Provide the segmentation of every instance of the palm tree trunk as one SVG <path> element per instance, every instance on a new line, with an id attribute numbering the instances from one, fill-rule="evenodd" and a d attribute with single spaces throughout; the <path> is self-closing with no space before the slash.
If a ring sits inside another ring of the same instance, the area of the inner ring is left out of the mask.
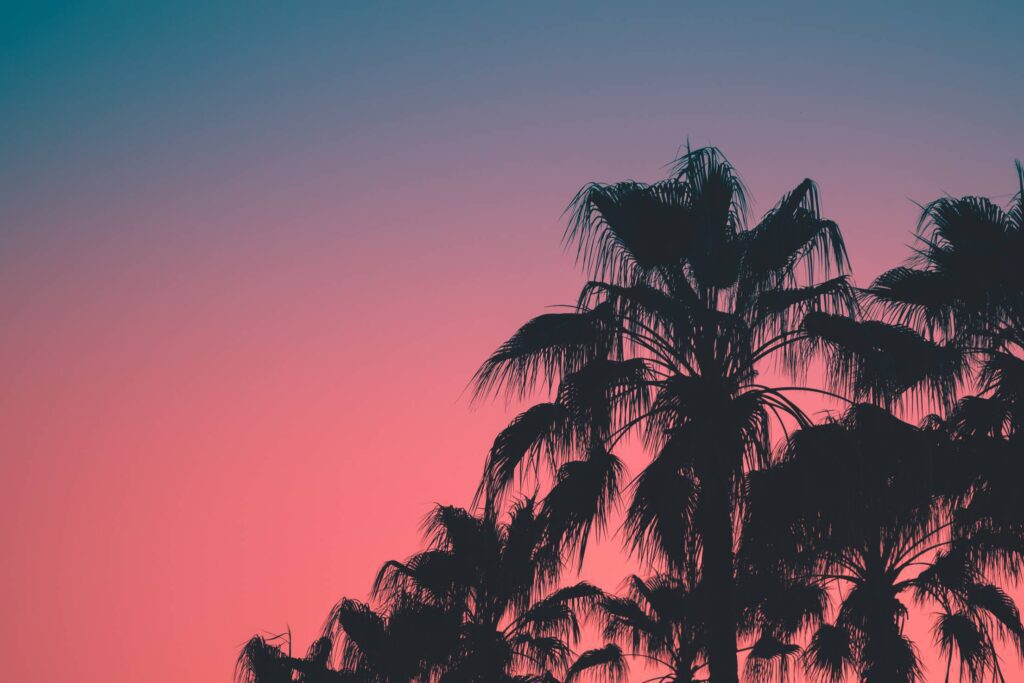
<path id="1" fill-rule="evenodd" d="M 708 666 L 711 682 L 716 683 L 738 683 L 738 667 L 736 631 L 737 625 L 734 590 L 734 560 L 731 482 L 721 463 L 722 458 L 715 458 L 716 462 L 701 480 L 701 506 L 704 512 L 700 516 L 703 548 L 702 555 L 701 580 L 716 608 L 709 617 L 710 644 L 708 651 Z"/>

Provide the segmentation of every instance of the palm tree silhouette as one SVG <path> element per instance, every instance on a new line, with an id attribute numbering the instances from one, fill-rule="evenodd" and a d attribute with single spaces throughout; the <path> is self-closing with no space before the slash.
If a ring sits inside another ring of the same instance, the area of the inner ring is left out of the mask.
<path id="1" fill-rule="evenodd" d="M 374 683 L 397 683 L 401 681 L 430 681 L 445 670 L 458 646 L 460 624 L 458 616 L 438 606 L 428 604 L 407 595 L 390 602 L 383 612 L 375 611 L 369 604 L 345 598 L 334 607 L 325 624 L 325 638 L 334 645 L 340 670 L 353 672 Z"/>
<path id="2" fill-rule="evenodd" d="M 539 384 L 558 388 L 554 400 L 527 410 L 499 435 L 490 454 L 480 491 L 489 509 L 498 503 L 518 472 L 546 464 L 556 482 L 543 503 L 555 537 L 582 555 L 593 524 L 604 525 L 608 507 L 619 493 L 620 463 L 610 450 L 624 434 L 639 429 L 653 458 L 633 485 L 627 527 L 630 544 L 642 557 L 662 562 L 678 574 L 697 556 L 706 590 L 715 596 L 716 608 L 709 616 L 708 668 L 715 683 L 738 681 L 734 555 L 735 518 L 746 472 L 767 465 L 771 454 L 769 427 L 775 418 L 808 421 L 784 389 L 759 384 L 758 371 L 774 358 L 796 371 L 808 349 L 799 343 L 808 336 L 800 323 L 809 312 L 848 316 L 856 311 L 856 299 L 846 277 L 847 259 L 838 226 L 820 217 L 816 187 L 805 179 L 752 229 L 747 228 L 744 188 L 730 164 L 716 148 L 689 151 L 677 161 L 671 178 L 652 184 L 628 182 L 586 186 L 574 199 L 566 241 L 577 245 L 579 259 L 592 277 L 573 312 L 540 315 L 523 326 L 482 365 L 475 378 L 478 395 L 502 388 L 519 398 Z"/>
<path id="3" fill-rule="evenodd" d="M 242 649 L 237 660 L 235 670 L 235 683 L 290 683 L 294 666 L 297 662 L 287 653 L 282 645 L 276 642 L 282 636 L 276 636 L 269 639 L 257 635 L 251 638 Z"/>
<path id="4" fill-rule="evenodd" d="M 978 385 L 982 395 L 964 398 L 954 413 L 964 430 L 1012 434 L 1024 429 L 1024 288 L 1024 170 L 1019 161 L 1016 166 L 1019 190 L 1005 210 L 985 197 L 941 198 L 924 206 L 918 225 L 915 255 L 906 265 L 892 269 L 879 276 L 867 291 L 873 302 L 871 306 L 890 322 L 910 327 L 932 339 L 945 339 L 981 361 Z"/>
<path id="5" fill-rule="evenodd" d="M 922 680 L 917 650 L 902 630 L 908 608 L 900 598 L 906 592 L 918 603 L 938 605 L 940 612 L 934 631 L 950 666 L 954 652 L 959 656 L 961 675 L 978 682 L 988 675 L 1002 677 L 995 644 L 1004 637 L 1021 647 L 1024 629 L 1012 600 L 997 586 L 986 579 L 986 569 L 1004 578 L 1016 571 L 1013 563 L 1002 563 L 1002 572 L 992 558 L 1010 559 L 1019 548 L 1000 546 L 991 535 L 978 544 L 958 516 L 959 504 L 966 500 L 975 480 L 976 465 L 935 430 L 917 428 L 876 407 L 862 404 L 852 407 L 841 419 L 801 429 L 790 437 L 782 463 L 751 476 L 742 556 L 758 566 L 785 565 L 792 574 L 829 585 L 840 598 L 834 621 L 818 627 L 803 657 L 808 670 L 826 680 L 839 681 L 852 670 L 864 683 L 898 683 Z"/>
<path id="6" fill-rule="evenodd" d="M 439 680 L 472 683 L 524 680 L 557 680 L 556 676 L 566 676 L 569 681 L 586 671 L 614 676 L 618 673 L 606 652 L 587 652 L 573 662 L 572 647 L 580 638 L 579 612 L 604 595 L 599 589 L 585 582 L 554 588 L 561 562 L 560 554 L 545 539 L 545 521 L 537 513 L 533 499 L 524 499 L 512 506 L 507 523 L 498 523 L 493 516 L 475 516 L 461 508 L 439 505 L 425 522 L 430 547 L 403 562 L 391 561 L 384 566 L 376 581 L 374 591 L 387 605 L 411 599 L 458 616 L 458 643 Z"/>
<path id="7" fill-rule="evenodd" d="M 281 644 L 257 636 L 252 638 L 243 649 L 236 666 L 236 682 L 241 683 L 361 683 L 392 683 L 434 680 L 449 662 L 458 645 L 458 618 L 440 608 L 407 598 L 393 600 L 387 612 L 376 612 L 367 603 L 344 598 L 332 609 L 325 623 L 324 635 L 315 641 L 305 659 L 289 656 Z"/>
<path id="8" fill-rule="evenodd" d="M 738 681 L 740 656 L 752 681 L 784 680 L 798 658 L 811 677 L 836 682 L 853 675 L 865 683 L 910 683 L 922 677 L 917 648 L 904 631 L 908 600 L 935 610 L 933 637 L 945 660 L 945 679 L 1005 681 L 997 648 L 1008 642 L 1024 656 L 1024 628 L 1017 607 L 999 585 L 1020 575 L 1024 558 L 1024 457 L 1024 169 L 1017 163 L 1019 190 L 1005 210 L 984 197 L 943 198 L 923 207 L 914 258 L 857 292 L 847 281 L 848 264 L 839 228 L 820 216 L 816 187 L 806 179 L 750 228 L 743 184 L 717 148 L 687 149 L 666 181 L 587 185 L 573 200 L 566 238 L 591 278 L 573 307 L 530 320 L 485 361 L 474 377 L 475 396 L 501 392 L 518 400 L 543 387 L 552 397 L 517 416 L 494 440 L 474 504 L 482 513 L 438 505 L 425 521 L 426 549 L 380 569 L 369 604 L 345 598 L 331 611 L 321 635 L 302 658 L 291 654 L 291 636 L 252 637 L 237 659 L 237 683 L 572 683 L 585 678 L 623 681 L 631 659 L 658 665 L 658 681 Z M 625 596 L 612 596 L 585 582 L 559 584 L 566 562 L 582 564 L 591 535 L 603 531 L 614 503 L 628 496 L 623 527 L 628 548 L 653 576 L 630 578 Z M 814 425 L 791 396 L 793 391 L 819 391 L 852 403 L 844 415 Z M 636 478 L 625 485 L 616 447 L 634 433 L 652 457 Z M 827 389 L 766 384 L 760 377 L 772 362 L 801 382 L 809 369 L 822 369 Z M 577 654 L 583 617 L 598 619 L 606 645 Z M 908 400 L 938 412 L 914 427 L 888 411 Z M 547 488 L 542 498 L 509 499 L 515 483 Z M 771 441 L 779 426 L 786 437 L 780 450 Z M 872 318 L 860 317 L 861 300 Z"/>
<path id="9" fill-rule="evenodd" d="M 665 672 L 651 679 L 667 683 L 688 683 L 700 680 L 707 670 L 709 642 L 708 618 L 715 606 L 715 596 L 706 592 L 703 584 L 688 585 L 685 580 L 669 574 L 660 574 L 644 579 L 635 575 L 627 579 L 627 593 L 623 596 L 605 596 L 598 603 L 595 613 L 602 628 L 602 635 L 610 644 L 620 648 L 615 651 L 621 660 L 636 659 Z M 789 642 L 790 638 L 821 617 L 827 600 L 824 591 L 812 584 L 799 585 L 776 582 L 769 586 L 763 581 L 741 581 L 736 592 L 741 598 L 741 633 L 758 634 L 752 645 L 738 650 L 746 653 L 748 678 L 755 681 L 784 676 L 788 672 L 790 659 L 799 652 L 799 647 Z"/>

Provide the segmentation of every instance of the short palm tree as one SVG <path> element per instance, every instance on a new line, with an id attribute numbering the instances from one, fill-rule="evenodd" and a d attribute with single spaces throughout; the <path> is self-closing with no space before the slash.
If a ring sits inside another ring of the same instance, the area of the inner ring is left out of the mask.
<path id="1" fill-rule="evenodd" d="M 324 626 L 324 640 L 332 644 L 337 669 L 371 683 L 425 682 L 436 680 L 449 664 L 459 645 L 460 623 L 457 616 L 438 606 L 425 603 L 410 596 L 402 596 L 390 602 L 384 611 L 374 610 L 369 604 L 350 599 L 341 600 L 331 612 Z"/>
<path id="2" fill-rule="evenodd" d="M 664 683 L 688 683 L 705 679 L 708 665 L 709 634 L 707 617 L 714 610 L 715 596 L 706 593 L 700 583 L 692 586 L 672 575 L 661 574 L 644 579 L 634 575 L 627 580 L 627 594 L 623 596 L 605 596 L 599 602 L 595 612 L 602 627 L 602 635 L 610 643 L 619 647 L 617 654 L 623 660 L 638 659 L 647 666 L 659 669 L 661 673 L 653 679 Z M 739 651 L 746 653 L 748 678 L 755 681 L 783 675 L 789 670 L 789 662 L 800 649 L 788 639 L 821 617 L 826 603 L 826 594 L 815 585 L 775 584 L 769 588 L 762 583 L 756 587 L 740 580 L 738 594 L 751 601 L 741 600 L 742 630 L 757 636 L 752 645 Z"/>
<path id="3" fill-rule="evenodd" d="M 443 610 L 409 599 L 396 600 L 387 612 L 379 613 L 361 601 L 342 599 L 331 612 L 326 622 L 323 636 L 315 641 L 305 658 L 292 657 L 278 637 L 270 640 L 255 635 L 244 647 L 236 666 L 236 682 L 243 683 L 392 683 L 434 680 L 443 666 L 449 662 L 458 644 L 458 620 Z"/>
<path id="4" fill-rule="evenodd" d="M 585 670 L 615 672 L 596 652 L 573 662 L 572 647 L 580 638 L 579 610 L 599 599 L 603 592 L 586 583 L 554 588 L 554 581 L 561 563 L 557 552 L 545 541 L 544 520 L 537 516 L 535 502 L 526 498 L 512 507 L 507 523 L 500 523 L 490 516 L 475 516 L 464 509 L 439 505 L 426 521 L 429 548 L 404 562 L 388 561 L 377 578 L 374 592 L 387 604 L 410 599 L 458 617 L 458 644 L 439 680 L 463 683 L 489 683 L 524 680 L 554 680 L 555 676 L 577 677 Z"/>
<path id="5" fill-rule="evenodd" d="M 970 493 L 976 467 L 945 441 L 941 432 L 913 427 L 876 406 L 855 405 L 840 419 L 800 430 L 790 437 L 781 464 L 752 476 L 742 555 L 756 558 L 762 566 L 786 566 L 792 574 L 830 586 L 839 598 L 834 621 L 817 628 L 803 657 L 809 670 L 825 680 L 840 681 L 851 671 L 866 683 L 901 683 L 922 680 L 916 648 L 902 630 L 908 609 L 901 595 L 941 608 L 935 631 L 939 645 L 950 658 L 957 652 L 962 674 L 977 682 L 986 675 L 1001 676 L 995 643 L 1003 636 L 1020 646 L 1024 632 L 1017 609 L 1002 589 L 985 579 L 983 554 L 960 528 L 956 507 Z"/>
<path id="6" fill-rule="evenodd" d="M 294 667 L 299 661 L 292 658 L 285 648 L 291 644 L 276 642 L 285 636 L 278 636 L 267 638 L 258 635 L 252 637 L 243 648 L 239 655 L 235 669 L 235 683 L 291 683 Z"/>
<path id="7" fill-rule="evenodd" d="M 558 388 L 552 401 L 529 408 L 495 440 L 480 489 L 490 510 L 518 476 L 546 464 L 555 483 L 543 503 L 555 538 L 582 554 L 593 525 L 603 526 L 609 508 L 621 491 L 621 464 L 611 450 L 621 436 L 639 429 L 652 458 L 634 483 L 626 528 L 634 550 L 678 575 L 696 557 L 707 591 L 716 596 L 716 608 L 708 617 L 708 668 L 715 683 L 738 681 L 734 539 L 746 473 L 768 464 L 772 450 L 768 431 L 774 419 L 808 422 L 785 388 L 764 385 L 759 374 L 775 360 L 794 371 L 803 365 L 809 334 L 800 324 L 808 313 L 845 317 L 856 312 L 856 300 L 845 274 L 848 264 L 838 226 L 820 215 L 815 184 L 805 179 L 753 227 L 748 227 L 744 189 L 733 168 L 716 148 L 687 151 L 668 179 L 651 184 L 632 182 L 587 185 L 575 198 L 566 237 L 591 277 L 573 311 L 542 315 L 526 323 L 483 364 L 475 378 L 478 395 L 503 387 L 514 397 L 524 396 L 539 384 Z"/>

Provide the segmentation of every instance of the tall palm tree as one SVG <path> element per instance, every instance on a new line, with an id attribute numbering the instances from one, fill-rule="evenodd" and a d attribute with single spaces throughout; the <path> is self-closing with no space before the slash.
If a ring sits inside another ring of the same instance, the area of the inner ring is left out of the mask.
<path id="1" fill-rule="evenodd" d="M 688 151 L 676 164 L 671 178 L 651 184 L 632 182 L 588 185 L 576 196 L 566 237 L 591 277 L 572 312 L 544 314 L 525 324 L 482 365 L 475 378 L 478 395 L 504 388 L 514 397 L 523 397 L 539 384 L 558 389 L 552 401 L 529 408 L 500 434 L 491 451 L 480 490 L 490 510 L 519 474 L 546 465 L 555 483 L 543 503 L 555 538 L 582 555 L 592 528 L 605 524 L 607 511 L 620 492 L 621 464 L 611 450 L 623 435 L 639 429 L 653 458 L 634 483 L 627 524 L 631 544 L 638 553 L 678 574 L 696 557 L 708 592 L 716 596 L 716 608 L 709 616 L 709 674 L 716 683 L 738 681 L 734 538 L 745 473 L 766 465 L 771 455 L 769 429 L 774 419 L 808 422 L 785 388 L 763 385 L 758 376 L 774 360 L 794 371 L 801 367 L 808 333 L 800 325 L 807 313 L 851 315 L 857 302 L 845 275 L 848 263 L 837 224 L 820 217 L 816 185 L 805 179 L 752 228 L 748 228 L 745 191 L 732 166 L 716 148 Z"/>
<path id="2" fill-rule="evenodd" d="M 852 670 L 864 683 L 901 683 L 922 680 L 917 650 L 902 629 L 908 608 L 901 596 L 910 595 L 917 603 L 938 605 L 940 610 L 934 633 L 950 665 L 955 650 L 964 676 L 979 683 L 985 675 L 1001 676 L 995 644 L 1005 636 L 1020 648 L 1024 632 L 1016 606 L 999 587 L 986 579 L 983 554 L 960 525 L 957 506 L 969 495 L 977 468 L 956 449 L 951 449 L 939 431 L 913 427 L 879 408 L 863 404 L 852 407 L 843 418 L 800 430 L 790 437 L 782 463 L 751 477 L 742 555 L 765 565 L 785 565 L 792 574 L 830 586 L 839 597 L 834 622 L 822 625 L 814 634 L 804 657 L 808 669 L 825 680 L 840 681 Z"/>
<path id="3" fill-rule="evenodd" d="M 475 516 L 464 509 L 439 505 L 425 522 L 430 547 L 403 562 L 391 561 L 384 566 L 375 583 L 375 594 L 389 604 L 411 599 L 458 617 L 458 646 L 441 674 L 441 680 L 463 683 L 493 683 L 568 675 L 571 679 L 586 670 L 616 672 L 597 652 L 573 662 L 572 647 L 580 638 L 579 610 L 596 601 L 603 592 L 585 582 L 553 588 L 560 562 L 557 551 L 544 541 L 544 520 L 537 515 L 533 500 L 523 500 L 512 507 L 507 523 L 498 523 L 494 517 Z"/>

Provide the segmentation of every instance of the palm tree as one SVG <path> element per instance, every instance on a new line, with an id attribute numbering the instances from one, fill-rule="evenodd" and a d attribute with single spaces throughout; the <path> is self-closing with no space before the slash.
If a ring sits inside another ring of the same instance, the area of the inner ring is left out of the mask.
<path id="1" fill-rule="evenodd" d="M 235 683 L 291 683 L 294 660 L 285 650 L 281 643 L 275 642 L 284 636 L 275 636 L 269 639 L 258 635 L 252 637 L 243 648 L 239 655 L 235 669 Z"/>
<path id="2" fill-rule="evenodd" d="M 439 505 L 425 522 L 430 547 L 403 562 L 389 561 L 377 577 L 374 592 L 386 604 L 412 600 L 458 617 L 458 643 L 441 676 L 442 682 L 489 683 L 504 681 L 551 679 L 556 675 L 579 676 L 585 669 L 615 674 L 615 669 L 595 652 L 572 662 L 572 646 L 581 637 L 578 610 L 596 601 L 603 593 L 586 582 L 553 588 L 561 562 L 556 550 L 545 542 L 545 521 L 537 515 L 534 502 L 526 498 L 512 507 L 507 523 L 497 523 L 494 517 L 476 516 L 461 508 Z"/>
<path id="3" fill-rule="evenodd" d="M 621 659 L 635 658 L 664 671 L 654 679 L 666 683 L 688 683 L 699 680 L 708 668 L 709 633 L 707 616 L 713 612 L 715 597 L 705 591 L 702 584 L 688 585 L 685 580 L 665 573 L 644 579 L 635 575 L 627 579 L 627 594 L 623 596 L 605 596 L 599 602 L 595 612 L 602 627 L 602 634 Z M 788 641 L 789 637 L 821 617 L 827 596 L 816 585 L 776 584 L 769 587 L 762 582 L 757 588 L 740 580 L 737 594 L 750 599 L 741 607 L 743 631 L 758 635 L 751 646 L 739 650 L 746 653 L 748 677 L 752 680 L 768 680 L 774 675 L 783 676 L 788 669 L 790 660 L 800 649 Z"/>
<path id="4" fill-rule="evenodd" d="M 450 663 L 458 648 L 460 623 L 457 615 L 438 606 L 425 603 L 410 596 L 402 596 L 390 602 L 383 612 L 376 611 L 368 604 L 356 600 L 342 599 L 331 612 L 324 626 L 324 638 L 334 645 L 339 670 L 348 671 L 372 683 L 428 682 L 434 680 Z"/>
<path id="5" fill-rule="evenodd" d="M 980 360 L 979 395 L 961 403 L 957 412 L 961 421 L 982 421 L 987 428 L 1010 434 L 1024 429 L 1024 289 L 1024 270 L 1020 265 L 1024 259 L 1024 168 L 1017 162 L 1018 192 L 1005 210 L 986 197 L 943 197 L 924 206 L 918 225 L 916 254 L 906 265 L 884 272 L 867 291 L 875 308 L 887 321 L 911 328 L 931 339 L 940 339 L 955 344 Z"/>
<path id="6" fill-rule="evenodd" d="M 346 598 L 341 600 L 332 610 L 325 624 L 323 636 L 314 642 L 305 658 L 291 657 L 277 638 L 271 639 L 255 636 L 244 647 L 238 659 L 235 678 L 238 683 L 402 683 L 432 681 L 456 652 L 459 621 L 443 610 L 408 598 L 394 601 L 387 612 L 379 613 L 363 602 Z"/>
<path id="7" fill-rule="evenodd" d="M 556 483 L 543 502 L 555 538 L 581 554 L 594 524 L 599 531 L 620 491 L 621 464 L 611 450 L 622 436 L 639 429 L 653 458 L 634 483 L 626 527 L 633 550 L 678 574 L 697 556 L 706 591 L 715 596 L 716 608 L 709 616 L 708 668 L 715 683 L 738 681 L 734 538 L 746 472 L 765 466 L 771 457 L 769 429 L 775 419 L 808 422 L 785 388 L 761 384 L 758 374 L 774 360 L 794 371 L 802 367 L 808 333 L 800 324 L 808 313 L 851 315 L 857 302 L 845 275 L 848 263 L 838 226 L 820 216 L 816 186 L 805 179 L 752 228 L 748 228 L 744 188 L 731 165 L 716 148 L 688 151 L 675 165 L 671 178 L 651 184 L 632 182 L 587 185 L 575 198 L 566 238 L 591 277 L 572 312 L 544 314 L 525 324 L 482 365 L 475 378 L 478 396 L 504 387 L 512 397 L 523 397 L 539 384 L 558 388 L 552 401 L 529 408 L 499 435 L 490 453 L 480 493 L 491 510 L 518 475 L 545 465 Z"/>
<path id="8" fill-rule="evenodd" d="M 840 598 L 834 621 L 817 628 L 805 653 L 807 669 L 824 679 L 838 682 L 852 670 L 864 683 L 898 683 L 922 680 L 917 650 L 902 630 L 908 607 L 900 597 L 907 594 L 920 604 L 935 604 L 941 609 L 934 633 L 951 666 L 954 650 L 958 654 L 962 675 L 980 682 L 985 675 L 1001 676 L 995 644 L 1005 636 L 1020 647 L 1024 632 L 1016 606 L 999 587 L 985 579 L 985 549 L 975 545 L 958 517 L 958 506 L 970 495 L 977 467 L 937 431 L 911 426 L 878 407 L 863 404 L 852 407 L 841 419 L 802 429 L 789 438 L 781 464 L 751 476 L 742 555 L 762 564 L 785 566 L 794 575 L 830 586 Z"/>

